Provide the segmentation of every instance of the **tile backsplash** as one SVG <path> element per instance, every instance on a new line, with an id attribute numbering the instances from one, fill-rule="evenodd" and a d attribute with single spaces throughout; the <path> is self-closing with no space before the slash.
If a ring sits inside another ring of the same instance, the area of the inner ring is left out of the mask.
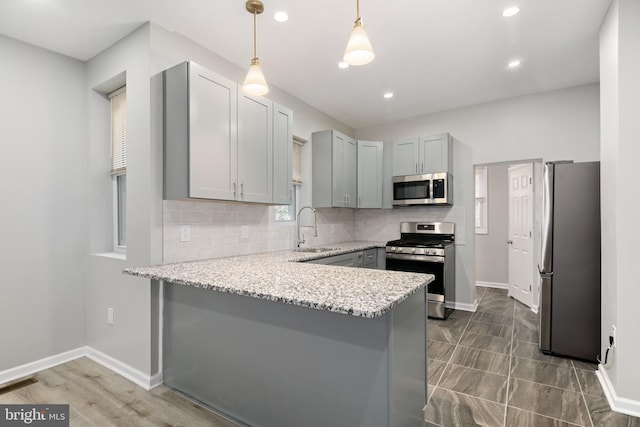
<path id="1" fill-rule="evenodd" d="M 164 201 L 163 263 L 179 262 L 280 250 L 292 249 L 295 245 L 297 228 L 295 222 L 275 222 L 275 208 L 263 205 L 230 202 Z M 318 237 L 313 237 L 313 228 L 301 227 L 305 240 L 304 246 L 320 246 L 339 242 L 355 240 L 354 211 L 350 209 L 317 209 Z M 180 242 L 180 225 L 190 225 L 190 242 Z M 313 215 L 306 209 L 301 218 L 301 225 L 313 225 Z M 248 233 L 243 238 L 243 226 Z"/>

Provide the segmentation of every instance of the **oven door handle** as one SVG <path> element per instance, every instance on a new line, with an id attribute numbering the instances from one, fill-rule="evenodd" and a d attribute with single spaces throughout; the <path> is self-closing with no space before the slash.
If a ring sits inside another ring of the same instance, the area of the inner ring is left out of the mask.
<path id="1" fill-rule="evenodd" d="M 408 254 L 403 254 L 387 253 L 386 256 L 387 259 L 398 260 L 415 261 L 420 262 L 445 263 L 445 257 L 441 256 L 416 255 Z"/>

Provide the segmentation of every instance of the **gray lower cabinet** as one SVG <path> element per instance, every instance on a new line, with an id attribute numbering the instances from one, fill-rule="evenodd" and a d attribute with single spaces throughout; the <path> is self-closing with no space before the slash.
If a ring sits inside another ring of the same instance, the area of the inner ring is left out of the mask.
<path id="1" fill-rule="evenodd" d="M 357 196 L 356 175 L 357 166 L 356 147 L 355 140 L 335 130 L 327 130 L 312 133 L 312 192 L 313 204 L 314 208 L 343 207 L 355 208 Z"/>
<path id="2" fill-rule="evenodd" d="M 230 200 L 271 204 L 291 204 L 292 134 L 292 112 L 263 97 L 251 97 L 243 94 L 236 83 L 188 60 L 163 72 L 164 101 L 164 199 L 189 199 Z"/>
<path id="3" fill-rule="evenodd" d="M 358 251 L 332 256 L 325 257 L 308 261 L 306 262 L 317 264 L 368 268 L 385 270 L 385 260 L 386 254 L 384 248 L 371 248 L 363 251 Z"/>
<path id="4" fill-rule="evenodd" d="M 163 375 L 165 384 L 245 425 L 257 427 L 317 427 L 338 426 L 361 427 L 413 427 L 421 425 L 426 397 L 426 297 L 424 288 L 376 318 L 366 318 L 176 284 L 164 283 L 163 348 Z"/>

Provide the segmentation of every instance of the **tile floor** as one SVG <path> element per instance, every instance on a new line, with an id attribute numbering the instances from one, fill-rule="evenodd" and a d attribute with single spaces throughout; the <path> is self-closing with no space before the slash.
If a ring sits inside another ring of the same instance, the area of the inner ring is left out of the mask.
<path id="1" fill-rule="evenodd" d="M 542 427 L 550 426 L 559 427 L 581 426 L 590 427 L 640 427 L 640 419 L 612 412 L 595 375 L 596 365 L 540 354 L 537 343 L 537 316 L 525 306 L 508 297 L 506 290 L 478 288 L 479 308 L 475 313 L 456 311 L 446 321 L 428 320 L 428 371 L 429 397 L 426 413 L 426 426 L 457 427 L 485 426 Z"/>

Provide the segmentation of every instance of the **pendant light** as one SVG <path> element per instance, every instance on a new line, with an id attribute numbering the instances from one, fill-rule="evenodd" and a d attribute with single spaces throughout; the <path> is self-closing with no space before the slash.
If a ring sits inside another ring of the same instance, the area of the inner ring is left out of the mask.
<path id="1" fill-rule="evenodd" d="M 261 0 L 248 0 L 246 3 L 246 7 L 247 11 L 253 14 L 254 21 L 253 56 L 249 70 L 243 84 L 243 92 L 248 95 L 257 96 L 261 96 L 268 93 L 269 89 L 262 71 L 261 69 L 256 47 L 257 43 L 256 32 L 257 34 L 257 14 L 261 14 L 264 10 L 264 6 Z"/>
<path id="2" fill-rule="evenodd" d="M 347 63 L 355 66 L 367 64 L 373 60 L 375 56 L 370 42 L 362 23 L 362 19 L 360 15 L 360 11 L 359 0 L 357 0 L 357 16 L 353 26 L 353 29 L 346 48 L 343 59 Z"/>

